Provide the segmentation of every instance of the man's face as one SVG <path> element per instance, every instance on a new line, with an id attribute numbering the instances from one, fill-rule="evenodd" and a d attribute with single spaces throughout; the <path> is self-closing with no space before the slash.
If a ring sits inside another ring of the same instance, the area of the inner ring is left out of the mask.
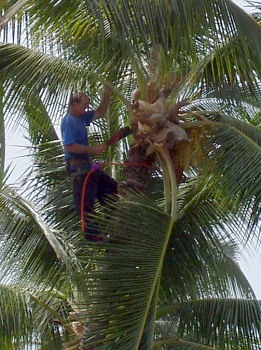
<path id="1" fill-rule="evenodd" d="M 89 97 L 85 95 L 84 94 L 81 98 L 80 102 L 78 104 L 79 113 L 84 114 L 84 113 L 89 106 Z"/>
<path id="2" fill-rule="evenodd" d="M 85 95 L 82 95 L 79 102 L 75 102 L 73 105 L 73 108 L 74 114 L 79 116 L 84 114 L 86 110 L 89 106 L 89 97 Z"/>

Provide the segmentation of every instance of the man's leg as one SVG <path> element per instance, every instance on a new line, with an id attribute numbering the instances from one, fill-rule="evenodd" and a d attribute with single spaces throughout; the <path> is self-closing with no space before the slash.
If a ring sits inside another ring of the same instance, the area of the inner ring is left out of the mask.
<path id="1" fill-rule="evenodd" d="M 75 208 L 77 213 L 80 218 L 82 214 L 82 204 L 84 204 L 84 212 L 88 212 L 92 211 L 94 204 L 98 187 L 98 183 L 97 179 L 94 179 L 92 174 L 89 179 L 87 183 L 85 188 L 85 192 L 83 193 L 84 188 L 83 188 L 85 180 L 87 174 L 81 174 L 83 175 L 78 175 L 74 177 L 73 182 L 73 195 Z"/>
<path id="2" fill-rule="evenodd" d="M 96 240 L 96 235 L 99 235 L 99 230 L 98 225 L 92 217 L 93 209 L 97 193 L 99 182 L 99 175 L 94 172 L 88 179 L 87 184 L 85 181 L 87 174 L 79 175 L 74 178 L 73 185 L 73 189 L 74 203 L 76 211 L 79 217 L 82 218 L 82 215 L 84 215 L 85 221 L 85 228 L 86 238 L 92 240 Z M 84 206 L 83 211 L 82 210 L 82 205 Z M 83 186 L 85 182 L 85 187 Z"/>
<path id="3" fill-rule="evenodd" d="M 97 198 L 102 205 L 106 204 L 106 198 L 110 195 L 117 195 L 118 191 L 118 183 L 112 178 L 103 171 L 101 170 L 99 170 L 100 175 L 99 176 L 99 185 L 97 191 Z"/>

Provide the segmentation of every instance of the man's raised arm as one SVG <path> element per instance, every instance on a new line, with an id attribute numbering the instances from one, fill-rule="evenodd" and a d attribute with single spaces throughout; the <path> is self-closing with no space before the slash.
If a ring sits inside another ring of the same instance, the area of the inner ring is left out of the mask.
<path id="1" fill-rule="evenodd" d="M 104 91 L 102 100 L 100 104 L 96 110 L 94 115 L 93 120 L 96 119 L 104 117 L 107 111 L 109 104 L 109 102 L 111 94 L 111 90 L 110 86 L 105 83 L 104 87 Z"/>

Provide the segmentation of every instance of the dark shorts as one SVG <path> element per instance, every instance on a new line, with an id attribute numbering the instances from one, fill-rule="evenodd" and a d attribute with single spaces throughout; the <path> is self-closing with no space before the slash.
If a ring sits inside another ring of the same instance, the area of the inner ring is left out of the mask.
<path id="1" fill-rule="evenodd" d="M 118 185 L 116 181 L 108 175 L 103 171 L 103 170 L 99 169 L 91 174 L 84 189 L 84 184 L 86 177 L 88 173 L 77 175 L 76 176 L 72 173 L 74 205 L 78 215 L 81 216 L 82 208 L 81 210 L 83 204 L 84 208 L 84 212 L 88 213 L 92 212 L 96 198 L 102 205 L 105 204 L 106 198 L 110 195 L 116 195 L 118 191 L 117 190 Z"/>

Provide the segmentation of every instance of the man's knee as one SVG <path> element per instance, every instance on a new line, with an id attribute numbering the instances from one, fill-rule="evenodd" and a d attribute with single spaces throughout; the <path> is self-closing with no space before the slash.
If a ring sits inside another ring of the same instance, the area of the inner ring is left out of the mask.
<path id="1" fill-rule="evenodd" d="M 107 180 L 105 191 L 104 190 L 105 194 L 109 194 L 113 195 L 118 193 L 118 184 L 114 179 L 110 178 L 108 182 Z"/>

